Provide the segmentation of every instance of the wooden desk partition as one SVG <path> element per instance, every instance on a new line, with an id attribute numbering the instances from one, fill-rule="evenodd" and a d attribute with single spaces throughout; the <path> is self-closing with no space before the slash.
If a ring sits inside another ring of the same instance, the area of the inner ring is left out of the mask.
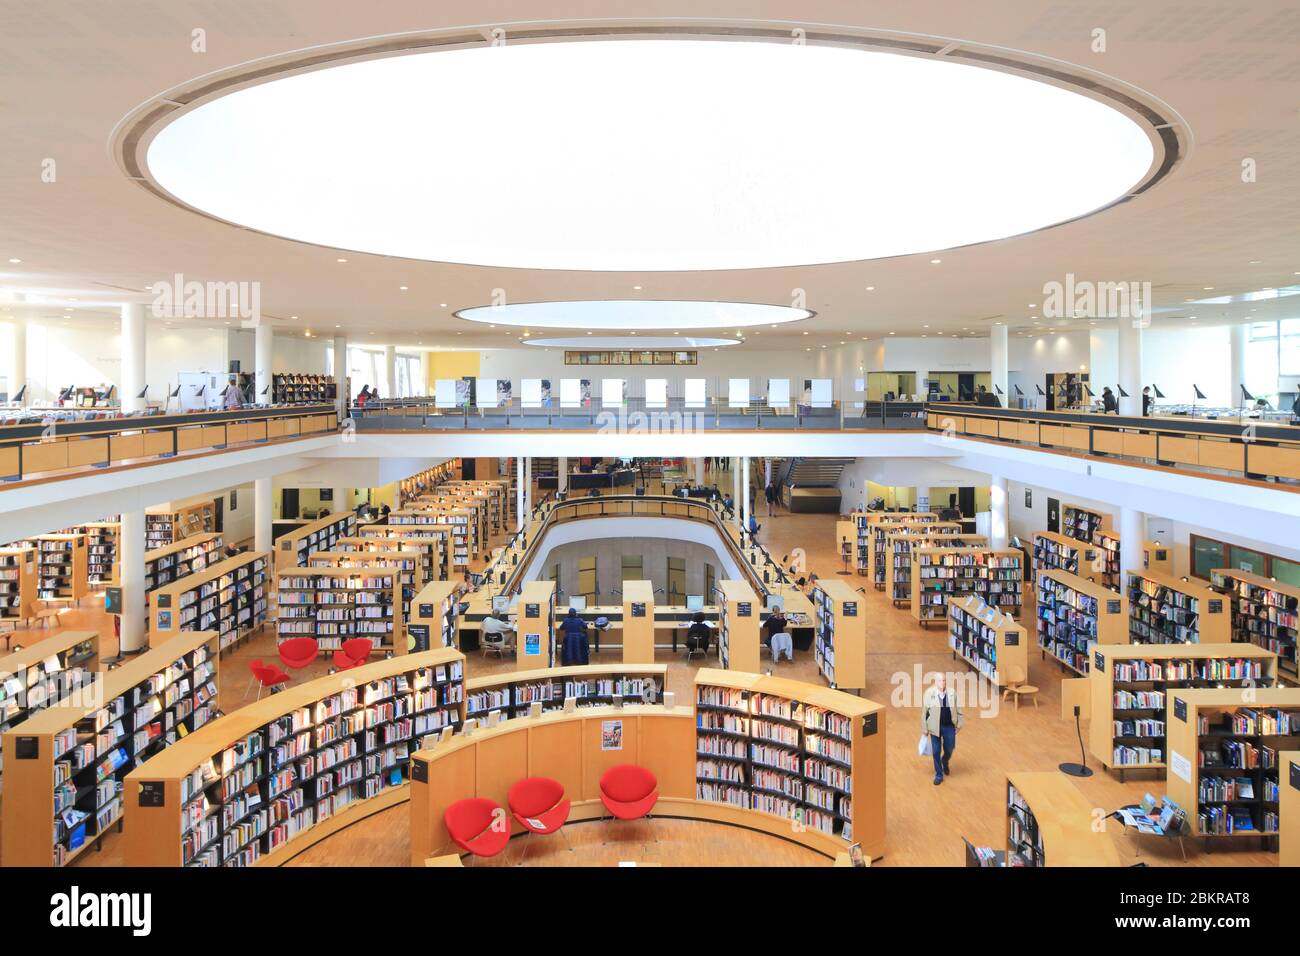
<path id="1" fill-rule="evenodd" d="M 1279 814 L 1284 822 L 1279 843 L 1279 865 L 1286 867 L 1300 867 L 1300 826 L 1290 822 L 1300 820 L 1300 750 L 1287 750 L 1278 753 L 1279 771 Z"/>
<path id="2" fill-rule="evenodd" d="M 406 639 L 398 653 L 412 653 L 442 647 L 457 648 L 460 617 L 458 607 L 464 587 L 463 581 L 431 581 L 418 591 L 411 603 L 411 617 L 406 629 Z"/>
<path id="3" fill-rule="evenodd" d="M 520 670 L 551 668 L 558 664 L 555 609 L 556 587 L 554 581 L 534 581 L 524 586 L 519 598 L 516 626 L 516 667 Z"/>
<path id="4" fill-rule="evenodd" d="M 651 581 L 624 580 L 623 585 L 623 625 L 622 630 L 623 664 L 653 663 L 655 654 L 654 591 Z"/>
<path id="5" fill-rule="evenodd" d="M 725 669 L 754 673 L 761 671 L 760 612 L 763 604 L 746 582 L 723 580 L 717 585 L 721 594 L 719 606 L 718 643 L 719 666 Z"/>

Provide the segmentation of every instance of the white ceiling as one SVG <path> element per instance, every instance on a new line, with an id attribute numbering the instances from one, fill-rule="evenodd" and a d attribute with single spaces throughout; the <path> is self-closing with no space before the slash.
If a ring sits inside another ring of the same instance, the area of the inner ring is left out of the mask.
<path id="1" fill-rule="evenodd" d="M 1232 6 L 1154 0 L 999 4 L 882 2 L 696 0 L 690 13 L 701 22 L 773 29 L 897 31 L 1017 51 L 1016 57 L 1058 61 L 1072 73 L 1093 71 L 1165 103 L 1185 126 L 1187 155 L 1168 176 L 1142 195 L 1087 218 L 1029 235 L 942 252 L 936 265 L 928 254 L 821 266 L 714 272 L 600 273 L 505 269 L 410 261 L 295 243 L 230 226 L 169 203 L 125 177 L 114 150 L 116 128 L 123 118 L 166 91 L 267 58 L 296 60 L 311 48 L 369 38 L 477 26 L 488 44 L 493 25 L 520 34 L 524 21 L 570 21 L 572 7 L 549 0 L 510 0 L 497 23 L 483 23 L 481 3 L 392 0 L 381 5 L 332 4 L 326 17 L 315 0 L 238 3 L 69 0 L 63 4 L 7 4 L 0 13 L 0 129 L 0 294 L 20 292 L 49 298 L 27 314 L 61 315 L 65 306 L 113 315 L 116 302 L 148 300 L 143 288 L 176 273 L 202 281 L 261 281 L 262 311 L 283 332 L 344 333 L 374 343 L 474 348 L 510 345 L 520 335 L 453 319 L 453 311 L 491 303 L 498 289 L 512 302 L 630 298 L 727 300 L 789 304 L 801 294 L 814 317 L 790 329 L 757 329 L 739 349 L 787 348 L 804 329 L 831 346 L 850 336 L 906 335 L 921 328 L 976 335 L 995 320 L 1030 329 L 1045 284 L 1073 272 L 1079 279 L 1152 282 L 1156 297 L 1155 324 L 1213 324 L 1300 314 L 1296 299 L 1205 305 L 1185 301 L 1300 283 L 1300 6 L 1275 0 Z M 636 25 L 680 11 L 678 4 L 640 2 Z M 790 131 L 816 150 L 819 132 L 790 117 Z M 205 30 L 206 53 L 192 51 L 194 29 Z M 1092 51 L 1095 29 L 1105 29 L 1106 52 Z M 1242 182 L 1244 161 L 1253 161 L 1258 180 Z M 583 20 L 582 32 L 618 23 Z M 230 143 L 230 149 L 257 150 L 258 144 Z M 771 22 L 738 21 L 759 12 Z M 56 180 L 42 181 L 52 159 Z"/>

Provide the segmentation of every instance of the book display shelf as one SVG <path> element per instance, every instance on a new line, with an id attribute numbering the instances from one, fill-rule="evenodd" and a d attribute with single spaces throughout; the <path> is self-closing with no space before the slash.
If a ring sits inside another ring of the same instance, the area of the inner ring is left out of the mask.
<path id="1" fill-rule="evenodd" d="M 884 590 L 887 559 L 886 537 L 901 528 L 936 523 L 939 519 L 937 514 L 928 512 L 867 512 L 853 515 L 857 528 L 857 547 L 860 573 L 867 573 L 877 590 Z M 960 533 L 962 527 L 958 525 L 955 530 Z"/>
<path id="2" fill-rule="evenodd" d="M 362 552 L 377 553 L 397 551 L 417 551 L 420 555 L 420 585 L 436 580 L 447 580 L 450 576 L 443 545 L 443 539 L 432 535 L 379 535 L 372 537 L 357 536 L 341 538 L 335 543 L 334 551 L 356 553 Z M 370 527 L 387 527 L 383 526 L 365 526 Z"/>
<path id="3" fill-rule="evenodd" d="M 50 534 L 32 539 L 39 553 L 37 576 L 38 597 L 42 600 L 54 600 L 76 602 L 89 593 L 87 544 L 85 534 Z"/>
<path id="4" fill-rule="evenodd" d="M 911 552 L 913 548 L 959 548 L 990 547 L 987 535 L 962 535 L 960 523 L 935 522 L 931 524 L 895 526 L 886 537 L 886 563 L 884 583 L 894 607 L 910 606 L 912 593 L 911 581 L 912 575 Z"/>
<path id="5" fill-rule="evenodd" d="M 419 654 L 395 656 L 290 687 L 209 723 L 129 774 L 126 781 L 126 861 L 128 866 L 211 867 L 278 865 L 310 845 L 360 819 L 408 799 L 410 757 L 423 737 L 460 724 L 463 695 L 463 655 L 451 649 L 437 649 Z"/>
<path id="6" fill-rule="evenodd" d="M 1034 534 L 1032 551 L 1034 576 L 1049 570 L 1062 570 L 1074 575 L 1087 576 L 1098 575 L 1100 571 L 1097 548 L 1062 534 L 1044 531 Z"/>
<path id="7" fill-rule="evenodd" d="M 214 500 L 208 499 L 159 510 L 146 512 L 146 549 L 152 550 L 197 534 L 216 532 L 216 505 Z"/>
<path id="8" fill-rule="evenodd" d="M 395 533 L 396 529 L 419 528 L 431 526 L 445 530 L 450 538 L 451 565 L 455 570 L 468 567 L 472 556 L 477 558 L 477 550 L 472 547 L 471 534 L 474 527 L 471 523 L 469 510 L 463 509 L 444 511 L 404 509 L 390 512 L 387 527 Z"/>
<path id="9" fill-rule="evenodd" d="M 459 619 L 459 606 L 464 590 L 464 583 L 457 581 L 435 581 L 427 584 L 416 594 L 406 628 L 405 653 L 414 653 L 440 647 L 458 648 Z"/>
<path id="10" fill-rule="evenodd" d="M 1089 748 L 1103 766 L 1124 771 L 1138 769 L 1165 770 L 1168 695 L 1172 690 L 1190 688 L 1272 687 L 1277 684 L 1278 657 L 1270 651 L 1250 645 L 1096 645 L 1089 677 L 1090 719 Z"/>
<path id="11" fill-rule="evenodd" d="M 146 552 L 145 559 L 145 592 L 159 588 L 204 569 L 219 559 L 224 537 L 218 533 L 204 533 Z"/>
<path id="12" fill-rule="evenodd" d="M 1099 581 L 1111 590 L 1120 591 L 1124 585 L 1121 571 L 1120 536 L 1114 529 L 1112 516 L 1108 513 L 1078 505 L 1063 504 L 1061 511 L 1061 530 L 1064 535 L 1096 546 L 1095 564 L 1093 568 Z M 1169 548 L 1157 542 L 1145 542 L 1143 546 L 1144 569 L 1172 573 L 1172 554 Z"/>
<path id="13" fill-rule="evenodd" d="M 755 673 L 761 671 L 760 610 L 764 606 L 747 582 L 725 580 L 718 583 L 718 622 L 717 647 L 719 666 L 724 669 Z"/>
<path id="14" fill-rule="evenodd" d="M 1128 599 L 1101 585 L 1061 570 L 1040 571 L 1035 584 L 1037 642 L 1043 657 L 1051 655 L 1064 667 L 1081 675 L 1089 673 L 1091 645 L 1123 645 L 1129 642 L 1129 614 Z"/>
<path id="15" fill-rule="evenodd" d="M 1049 866 L 1122 866 L 1121 858 L 1107 829 L 1095 829 L 1094 801 L 1088 799 L 1067 777 L 1055 772 L 1012 773 L 1007 779 L 1007 842 L 1006 865 L 1036 867 Z"/>
<path id="16" fill-rule="evenodd" d="M 396 569 L 370 565 L 349 568 L 297 568 L 276 570 L 277 618 L 276 629 L 277 643 L 296 637 L 308 637 L 317 641 L 320 653 L 328 654 L 342 647 L 343 642 L 356 638 L 369 638 L 376 652 L 396 651 L 403 625 L 400 580 Z"/>
<path id="17" fill-rule="evenodd" d="M 526 676 L 516 673 L 500 674 L 469 679 L 465 686 L 465 719 L 474 718 L 483 723 L 495 712 L 501 720 L 528 717 L 533 704 L 540 704 L 543 714 L 562 711 L 571 697 L 577 709 L 622 703 L 660 705 L 666 685 L 667 664 L 598 664 L 581 666 L 553 668 L 529 672 Z"/>
<path id="18" fill-rule="evenodd" d="M 422 557 L 420 552 L 408 551 L 365 553 L 324 551 L 313 554 L 308 560 L 308 568 L 349 568 L 372 567 L 388 569 L 396 576 L 398 591 L 397 610 L 394 615 L 394 626 L 391 650 L 399 652 L 406 647 L 406 623 L 411 619 L 412 601 L 424 582 L 420 582 Z"/>
<path id="19" fill-rule="evenodd" d="M 150 632 L 153 638 L 166 637 L 183 631 L 212 630 L 218 633 L 220 651 L 224 653 L 242 643 L 266 621 L 268 602 L 268 578 L 271 556 L 268 552 L 244 552 L 234 557 L 219 561 L 204 569 L 148 593 Z"/>
<path id="20" fill-rule="evenodd" d="M 1216 569 L 1211 572 L 1213 587 L 1228 597 L 1230 609 L 1231 640 L 1235 642 L 1255 644 L 1278 654 L 1280 672 L 1292 682 L 1297 682 L 1297 637 L 1300 627 L 1300 587 L 1290 586 L 1250 572 L 1227 569 Z"/>
<path id="21" fill-rule="evenodd" d="M 1264 688 L 1246 694 L 1236 689 L 1183 689 L 1170 691 L 1168 797 L 1186 810 L 1193 835 L 1213 840 L 1249 837 L 1265 838 L 1266 845 L 1284 830 L 1300 827 L 1300 818 L 1280 815 L 1281 788 L 1293 786 L 1292 780 L 1280 776 L 1283 764 L 1280 754 L 1300 747 L 1300 688 Z"/>
<path id="22" fill-rule="evenodd" d="M 274 404 L 316 403 L 335 400 L 337 396 L 336 382 L 333 376 L 316 374 L 286 373 L 277 373 L 272 376 L 272 395 Z"/>
<path id="23" fill-rule="evenodd" d="M 332 513 L 304 524 L 292 531 L 276 539 L 274 543 L 276 568 L 281 569 L 305 566 L 308 558 L 317 551 L 333 551 L 339 539 L 355 536 L 357 524 L 356 514 L 350 511 Z"/>
<path id="24" fill-rule="evenodd" d="M 1 815 L 0 866 L 66 866 L 123 819 L 125 777 L 137 767 L 213 719 L 216 713 L 219 651 L 215 632 L 192 632 L 171 638 L 103 675 L 102 693 L 45 710 L 4 733 L 3 745 L 10 776 Z"/>
<path id="25" fill-rule="evenodd" d="M 0 548 L 0 623 L 8 622 L 15 625 L 31 618 L 37 609 L 37 578 L 38 552 L 34 547 Z"/>
<path id="26" fill-rule="evenodd" d="M 116 522 L 94 522 L 84 526 L 79 530 L 86 535 L 87 549 L 87 582 L 92 587 L 102 587 L 116 584 L 118 580 L 118 544 L 120 537 L 120 524 Z"/>
<path id="27" fill-rule="evenodd" d="M 835 579 L 820 579 L 811 594 L 816 620 L 814 648 L 818 670 L 832 688 L 858 690 L 866 688 L 867 662 L 867 645 L 865 606 L 858 591 L 843 581 Z"/>
<path id="28" fill-rule="evenodd" d="M 436 539 L 437 555 L 430 566 L 435 569 L 435 578 L 448 581 L 454 574 L 454 527 L 447 524 L 424 524 L 400 526 L 390 524 L 357 526 L 356 537 L 368 540 L 397 542 L 402 549 L 417 546 L 432 550 L 428 539 Z M 351 541 L 355 539 L 347 538 L 339 541 Z"/>
<path id="29" fill-rule="evenodd" d="M 550 669 L 558 664 L 555 630 L 556 588 L 554 581 L 534 581 L 524 585 L 518 599 L 518 611 L 516 625 L 516 667 L 520 670 Z"/>
<path id="30" fill-rule="evenodd" d="M 983 548 L 913 547 L 911 551 L 912 569 L 912 587 L 911 610 L 913 616 L 924 628 L 932 621 L 945 620 L 949 602 L 973 594 L 1010 616 L 1018 616 L 1021 609 L 1023 581 L 1023 552 L 1017 549 L 999 550 Z"/>
<path id="31" fill-rule="evenodd" d="M 864 852 L 874 859 L 883 855 L 885 816 L 885 708 L 879 704 L 844 692 L 780 678 L 701 668 L 695 678 L 696 740 L 696 800 L 761 812 L 788 820 L 847 845 L 860 842 Z"/>
<path id="32" fill-rule="evenodd" d="M 1138 572 L 1130 570 L 1127 574 L 1127 592 L 1130 604 L 1130 642 L 1146 644 L 1173 643 L 1198 643 L 1213 644 L 1228 643 L 1231 639 L 1231 616 L 1227 611 L 1228 598 L 1206 587 L 1173 576 L 1151 571 Z"/>
<path id="33" fill-rule="evenodd" d="M 1286 822 L 1300 819 L 1300 750 L 1293 749 L 1279 752 L 1279 817 Z M 1281 828 L 1279 839 L 1279 865 L 1285 867 L 1300 867 L 1300 828 L 1287 822 Z"/>
<path id="34" fill-rule="evenodd" d="M 1026 631 L 1013 619 L 974 595 L 950 603 L 948 609 L 948 642 L 955 659 L 959 658 L 997 687 L 1005 686 L 1008 675 L 1017 668 L 1027 678 L 1028 672 Z"/>
<path id="35" fill-rule="evenodd" d="M 1080 505 L 1062 502 L 1060 516 L 1061 533 L 1084 542 L 1096 543 L 1098 534 L 1102 532 L 1114 532 L 1113 517 L 1108 513 Z"/>
<path id="36" fill-rule="evenodd" d="M 446 481 L 459 479 L 462 471 L 461 459 L 456 458 L 445 461 L 438 465 L 401 480 L 398 484 L 399 501 L 404 503 L 425 493 Z"/>
<path id="37" fill-rule="evenodd" d="M 463 495 L 486 501 L 488 528 L 490 533 L 500 534 L 510 530 L 509 524 L 508 487 L 504 481 L 486 479 L 464 480 L 457 479 L 444 482 L 441 487 L 454 495 Z"/>
<path id="38" fill-rule="evenodd" d="M 647 580 L 627 580 L 622 581 L 622 659 L 625 664 L 650 664 L 654 662 L 655 652 L 655 608 L 653 583 Z"/>
<path id="39" fill-rule="evenodd" d="M 836 520 L 836 531 L 837 553 L 843 567 L 856 570 L 859 575 L 869 574 L 870 552 L 869 527 L 865 521 L 865 515 L 851 515 L 846 519 Z M 861 518 L 862 524 L 858 525 Z"/>
<path id="40" fill-rule="evenodd" d="M 90 682 L 100 668 L 100 636 L 98 632 L 67 630 L 0 657 L 0 731 L 5 731 L 24 722 L 38 712 L 59 702 Z"/>
<path id="41" fill-rule="evenodd" d="M 470 557 L 477 559 L 486 545 L 488 534 L 488 508 L 485 500 L 470 496 L 443 492 L 435 495 L 425 495 L 407 504 L 407 511 L 424 512 L 446 516 L 447 523 L 459 525 L 464 548 Z"/>

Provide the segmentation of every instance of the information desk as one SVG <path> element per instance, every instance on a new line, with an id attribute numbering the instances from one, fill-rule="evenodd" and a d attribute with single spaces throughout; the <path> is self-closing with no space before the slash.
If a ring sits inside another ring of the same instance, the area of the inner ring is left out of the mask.
<path id="1" fill-rule="evenodd" d="M 568 487 L 571 493 L 576 490 L 605 489 L 630 486 L 635 484 L 637 472 L 631 469 L 620 469 L 613 472 L 597 471 L 590 472 L 570 471 L 568 478 Z"/>

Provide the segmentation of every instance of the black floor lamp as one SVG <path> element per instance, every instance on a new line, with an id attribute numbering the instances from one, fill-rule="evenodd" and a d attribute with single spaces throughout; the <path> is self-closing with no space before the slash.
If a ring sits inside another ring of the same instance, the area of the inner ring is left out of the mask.
<path id="1" fill-rule="evenodd" d="M 1076 725 L 1076 731 L 1081 751 L 1082 763 L 1065 762 L 1058 765 L 1059 769 L 1065 774 L 1077 777 L 1089 777 L 1093 775 L 1093 770 L 1086 765 L 1086 750 L 1082 739 L 1080 717 L 1080 706 L 1076 704 L 1073 709 Z"/>

